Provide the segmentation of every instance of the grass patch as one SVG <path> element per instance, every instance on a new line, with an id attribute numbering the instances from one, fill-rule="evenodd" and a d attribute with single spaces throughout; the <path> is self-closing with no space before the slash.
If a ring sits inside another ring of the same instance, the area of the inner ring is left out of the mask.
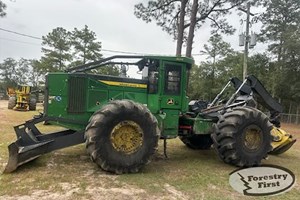
<path id="1" fill-rule="evenodd" d="M 228 183 L 229 173 L 237 168 L 227 165 L 220 161 L 213 150 L 198 151 L 190 150 L 178 139 L 168 140 L 168 160 L 163 157 L 162 140 L 159 144 L 159 150 L 153 158 L 152 162 L 144 167 L 140 172 L 136 174 L 114 175 L 103 171 L 93 163 L 90 160 L 86 153 L 84 144 L 71 147 L 50 153 L 42 156 L 34 161 L 22 166 L 15 172 L 11 174 L 0 174 L 0 199 L 15 199 L 28 196 L 32 199 L 44 198 L 53 199 L 57 198 L 74 199 L 96 199 L 99 197 L 106 199 L 209 199 L 254 199 L 252 198 L 243 196 L 233 190 Z M 14 111 L 6 109 L 5 101 L 0 101 L 0 168 L 3 170 L 8 158 L 7 146 L 16 139 L 13 126 L 20 124 L 38 114 L 38 111 L 22 112 Z M 298 178 L 300 174 L 299 162 L 300 158 L 300 145 L 297 141 L 293 148 L 284 154 L 277 156 L 269 156 L 268 160 L 263 161 L 264 164 L 272 164 L 282 166 L 291 170 L 296 176 L 297 183 L 292 190 L 282 195 L 270 197 L 273 199 L 297 199 L 300 195 L 300 183 Z M 299 138 L 299 126 L 284 124 L 282 128 L 290 132 L 297 138 Z M 52 132 L 62 128 L 51 125 L 49 126 L 44 126 L 40 123 L 39 128 L 44 132 Z M 259 199 L 266 199 L 266 197 L 256 198 Z"/>

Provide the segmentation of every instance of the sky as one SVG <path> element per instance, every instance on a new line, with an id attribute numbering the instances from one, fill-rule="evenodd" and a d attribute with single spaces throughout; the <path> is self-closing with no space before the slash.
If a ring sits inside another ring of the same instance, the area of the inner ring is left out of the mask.
<path id="1" fill-rule="evenodd" d="M 0 28 L 41 38 L 50 32 L 55 28 L 62 27 L 71 32 L 74 28 L 81 29 L 86 25 L 95 32 L 98 39 L 102 44 L 102 53 L 104 57 L 115 55 L 120 53 L 111 52 L 110 50 L 126 52 L 132 52 L 144 54 L 167 55 L 175 55 L 176 43 L 170 35 L 163 31 L 154 22 L 150 23 L 146 23 L 134 16 L 134 5 L 141 2 L 148 2 L 144 0 L 46 0 L 2 0 L 7 4 L 6 17 L 0 19 Z M 21 36 L 0 30 L 0 62 L 9 57 L 16 59 L 24 58 L 29 59 L 38 59 L 42 56 L 41 51 L 41 40 Z M 209 25 L 205 25 L 195 33 L 193 53 L 197 64 L 201 61 L 206 60 L 205 56 L 198 55 L 210 36 L 210 32 Z M 235 15 L 228 17 L 229 22 L 237 29 L 235 35 L 223 39 L 230 43 L 235 50 L 242 51 L 243 47 L 238 47 L 238 34 L 245 29 L 241 24 L 240 20 L 245 19 L 245 15 L 240 16 Z M 262 45 L 258 45 L 249 52 L 261 52 L 266 48 Z M 252 29 L 258 30 L 260 26 L 253 26 Z"/>

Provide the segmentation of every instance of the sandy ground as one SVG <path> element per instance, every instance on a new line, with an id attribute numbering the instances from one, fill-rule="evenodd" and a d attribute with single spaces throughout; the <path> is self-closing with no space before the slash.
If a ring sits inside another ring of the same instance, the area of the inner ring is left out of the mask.
<path id="1" fill-rule="evenodd" d="M 4 100 L 0 100 L 0 109 L 8 108 L 7 107 L 7 105 L 8 101 Z"/>
<path id="2" fill-rule="evenodd" d="M 91 199 L 100 200 L 113 199 L 131 200 L 146 199 L 169 200 L 184 200 L 193 199 L 193 195 L 175 188 L 176 183 L 172 182 L 159 183 L 159 186 L 154 180 L 152 184 L 157 187 L 159 187 L 161 192 L 156 193 L 143 189 L 137 185 L 131 185 L 119 180 L 119 176 L 106 173 L 95 166 L 84 152 L 80 156 L 80 160 L 73 163 L 58 163 L 59 158 L 64 156 L 64 151 L 58 151 L 51 153 L 55 156 L 48 158 L 46 167 L 42 169 L 38 169 L 39 173 L 48 174 L 48 176 L 52 176 L 54 169 L 61 167 L 65 170 L 79 167 L 75 165 L 80 165 L 79 172 L 76 171 L 72 173 L 67 171 L 63 174 L 71 174 L 75 176 L 78 176 L 88 184 L 84 188 L 79 181 L 67 181 L 57 180 L 56 185 L 50 185 L 49 189 L 41 190 L 35 188 L 33 183 L 29 186 L 23 186 L 30 191 L 28 195 L 20 195 L 17 190 L 13 195 L 10 195 L 5 194 L 0 196 L 0 200 L 29 200 L 34 199 L 47 200 L 58 199 L 56 200 Z M 216 185 L 209 184 L 210 192 L 220 192 L 224 193 L 226 198 L 235 199 L 242 199 L 244 197 L 234 192 L 227 191 L 223 188 L 218 188 Z M 9 119 L 5 113 L 7 113 L 7 101 L 0 100 L 0 116 L 1 120 L 8 120 L 7 123 L 11 123 L 11 119 Z M 17 183 L 22 181 L 22 176 L 26 176 L 36 169 L 33 166 L 29 171 L 16 174 L 12 174 L 9 180 L 12 180 Z M 196 190 L 199 195 L 198 199 L 206 199 L 206 190 L 198 191 Z M 221 165 L 222 166 L 226 164 L 216 162 L 215 166 Z M 299 185 L 295 185 L 296 190 L 300 190 Z M 0 184 L 3 183 L 2 178 L 0 174 Z M 32 181 L 27 179 L 28 182 L 35 182 L 35 177 Z M 38 110 L 42 109 L 41 105 L 39 105 Z M 0 141 L 1 144 L 4 141 Z M 58 190 L 55 188 L 61 188 Z"/>
<path id="3" fill-rule="evenodd" d="M 154 199 L 161 200 L 163 199 L 178 200 L 176 199 L 185 200 L 190 198 L 188 196 L 167 183 L 164 184 L 163 189 L 163 194 L 158 196 L 147 193 L 144 189 L 138 188 L 127 184 L 123 182 L 121 183 L 117 180 L 118 176 L 116 175 L 107 174 L 103 172 L 98 168 L 85 169 L 87 170 L 82 174 L 79 175 L 91 184 L 84 189 L 82 189 L 79 182 L 78 183 L 68 182 L 60 182 L 58 181 L 57 185 L 61 188 L 60 191 L 55 191 L 55 189 L 43 190 L 36 190 L 33 188 L 29 195 L 15 195 L 11 196 L 7 195 L 0 196 L 0 200 L 30 200 L 34 199 L 47 200 L 60 199 L 58 200 L 81 199 L 93 199 L 97 200 L 116 199 L 128 200 L 143 199 Z M 4 100 L 0 100 L 0 115 L 2 119 L 7 117 L 3 111 L 6 111 L 8 102 Z M 44 169 L 44 173 L 50 173 L 54 165 L 55 167 L 57 163 L 50 159 L 47 164 L 47 169 Z M 82 160 L 89 161 L 89 157 L 84 155 Z M 39 111 L 42 109 L 42 105 L 38 104 L 37 108 Z M 60 152 L 55 152 L 52 154 L 58 155 L 64 153 Z M 17 110 L 16 113 L 20 114 Z M 68 166 L 71 167 L 77 167 L 75 166 Z M 95 182 L 99 182 L 96 185 Z M 89 164 L 87 168 L 91 165 Z M 1 184 L 0 189 L 1 191 Z M 0 178 L 1 181 L 1 175 Z"/>

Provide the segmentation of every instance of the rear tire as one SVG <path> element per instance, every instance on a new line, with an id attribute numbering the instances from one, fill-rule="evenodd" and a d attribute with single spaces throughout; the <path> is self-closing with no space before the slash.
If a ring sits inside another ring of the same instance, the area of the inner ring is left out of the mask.
<path id="1" fill-rule="evenodd" d="M 156 119 L 146 107 L 138 103 L 128 100 L 118 100 L 112 102 L 93 114 L 90 119 L 85 134 L 87 151 L 93 161 L 104 170 L 118 174 L 138 172 L 145 164 L 149 162 L 152 155 L 156 152 L 159 138 L 159 131 Z"/>
<path id="2" fill-rule="evenodd" d="M 240 167 L 247 167 L 256 166 L 260 164 L 262 159 L 267 157 L 268 152 L 272 150 L 271 141 L 272 143 L 272 138 L 271 133 L 272 125 L 269 121 L 268 117 L 260 111 L 254 108 L 248 107 L 235 107 L 219 117 L 219 121 L 214 126 L 215 132 L 211 135 L 214 142 L 214 147 L 220 158 L 226 163 L 234 165 Z"/>
<path id="3" fill-rule="evenodd" d="M 8 109 L 13 109 L 16 105 L 16 97 L 12 96 L 14 97 L 9 97 L 8 104 Z"/>
<path id="4" fill-rule="evenodd" d="M 36 106 L 37 102 L 35 98 L 31 98 L 29 102 L 29 110 L 31 111 L 35 111 L 36 110 Z"/>
<path id="5" fill-rule="evenodd" d="M 211 145 L 213 144 L 213 140 L 211 139 L 211 135 L 209 134 L 204 134 L 206 135 L 201 134 L 201 135 L 184 136 L 180 136 L 180 139 L 188 148 L 196 150 L 203 150 L 210 149 Z"/>

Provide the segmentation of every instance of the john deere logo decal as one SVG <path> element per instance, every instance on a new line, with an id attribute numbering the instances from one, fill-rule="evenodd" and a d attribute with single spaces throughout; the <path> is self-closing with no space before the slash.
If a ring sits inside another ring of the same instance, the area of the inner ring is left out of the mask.
<path id="1" fill-rule="evenodd" d="M 60 102 L 62 99 L 62 97 L 60 96 L 56 96 L 55 99 L 56 101 Z"/>
<path id="2" fill-rule="evenodd" d="M 174 104 L 174 100 L 172 99 L 168 99 L 167 102 L 168 105 L 173 105 Z"/>
<path id="3" fill-rule="evenodd" d="M 282 193 L 287 191 L 292 188 L 295 182 L 295 175 L 289 170 L 282 167 L 271 165 L 263 165 L 265 166 L 256 167 L 241 169 L 235 171 L 230 174 L 229 182 L 232 187 L 237 191 L 245 195 L 254 196 L 258 196 L 273 195 Z"/>

